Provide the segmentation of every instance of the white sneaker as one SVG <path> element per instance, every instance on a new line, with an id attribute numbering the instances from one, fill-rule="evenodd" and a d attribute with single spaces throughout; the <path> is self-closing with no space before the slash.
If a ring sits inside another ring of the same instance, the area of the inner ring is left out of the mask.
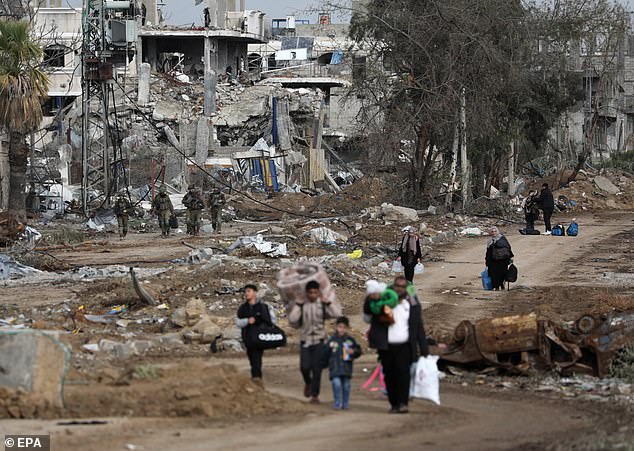
<path id="1" fill-rule="evenodd" d="M 548 231 L 543 234 L 545 235 L 552 235 L 552 232 L 550 231 Z"/>

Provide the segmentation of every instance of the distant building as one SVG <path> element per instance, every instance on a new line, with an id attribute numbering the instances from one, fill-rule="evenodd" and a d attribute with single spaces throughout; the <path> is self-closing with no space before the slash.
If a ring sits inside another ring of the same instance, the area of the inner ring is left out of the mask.
<path id="1" fill-rule="evenodd" d="M 190 75 L 203 75 L 205 63 L 217 73 L 231 72 L 233 74 L 248 72 L 248 45 L 252 43 L 266 43 L 270 35 L 270 26 L 263 12 L 244 10 L 245 1 L 231 0 L 206 0 L 204 12 L 205 25 L 201 27 L 191 26 L 185 27 L 156 22 L 160 15 L 157 11 L 156 0 L 142 0 L 142 6 L 147 13 L 139 34 L 138 61 L 149 63 L 155 71 L 168 72 L 178 66 L 178 71 Z"/>
<path id="2" fill-rule="evenodd" d="M 616 45 L 606 49 L 601 34 L 597 35 L 592 43 L 581 42 L 574 46 L 569 57 L 569 70 L 580 75 L 584 96 L 584 100 L 566 112 L 560 119 L 558 126 L 552 132 L 553 146 L 565 152 L 573 153 L 589 144 L 592 149 L 592 161 L 598 162 L 609 158 L 616 153 L 634 150 L 634 33 L 631 29 L 623 40 Z"/>

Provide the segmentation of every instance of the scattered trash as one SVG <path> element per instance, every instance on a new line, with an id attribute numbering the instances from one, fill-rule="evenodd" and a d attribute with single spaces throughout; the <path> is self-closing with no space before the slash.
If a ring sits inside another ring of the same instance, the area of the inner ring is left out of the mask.
<path id="1" fill-rule="evenodd" d="M 476 227 L 470 227 L 462 230 L 460 233 L 463 236 L 470 236 L 475 237 L 484 235 L 484 233 L 480 228 Z"/>
<path id="2" fill-rule="evenodd" d="M 363 254 L 363 251 L 361 250 L 356 250 L 351 253 L 347 254 L 347 256 L 351 259 L 357 259 L 362 258 Z"/>
<path id="3" fill-rule="evenodd" d="M 243 247 L 247 248 L 254 247 L 262 254 L 273 258 L 288 256 L 287 245 L 284 243 L 275 243 L 266 241 L 262 235 L 258 235 L 254 236 L 244 236 L 235 241 L 227 250 L 227 254 L 229 254 L 238 248 Z"/>
<path id="4" fill-rule="evenodd" d="M 308 237 L 315 242 L 320 244 L 329 245 L 335 245 L 338 243 L 344 243 L 348 241 L 347 237 L 326 227 L 320 227 L 311 230 L 303 234 Z"/>
<path id="5" fill-rule="evenodd" d="M 5 254 L 0 254 L 0 280 L 17 279 L 42 274 L 42 272 L 34 268 L 18 263 L 12 258 Z"/>

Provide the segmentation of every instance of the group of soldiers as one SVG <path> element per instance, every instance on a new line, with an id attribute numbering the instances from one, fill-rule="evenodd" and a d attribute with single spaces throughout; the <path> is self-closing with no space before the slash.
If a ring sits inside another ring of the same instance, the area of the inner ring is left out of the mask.
<path id="1" fill-rule="evenodd" d="M 194 236 L 199 236 L 202 219 L 202 213 L 205 207 L 202 190 L 190 184 L 187 193 L 183 199 L 183 203 L 187 209 L 187 233 Z M 152 213 L 157 215 L 163 238 L 169 237 L 175 219 L 174 208 L 165 186 L 161 186 L 158 193 L 154 198 L 152 204 Z M 215 233 L 221 233 L 222 217 L 222 210 L 227 200 L 219 187 L 214 187 L 209 195 L 207 203 L 210 210 L 213 229 Z M 127 237 L 129 217 L 133 212 L 133 208 L 130 202 L 124 195 L 120 194 L 116 199 L 113 209 L 118 221 L 120 239 Z"/>
<path id="2" fill-rule="evenodd" d="M 197 237 L 200 233 L 200 229 L 202 216 L 202 212 L 205 208 L 205 203 L 203 197 L 202 189 L 198 188 L 191 184 L 188 188 L 188 192 L 183 199 L 183 203 L 187 209 L 187 233 Z M 215 233 L 221 233 L 222 217 L 222 210 L 226 202 L 225 195 L 221 192 L 220 188 L 216 186 L 212 190 L 208 198 L 207 204 L 210 210 L 212 226 Z"/>

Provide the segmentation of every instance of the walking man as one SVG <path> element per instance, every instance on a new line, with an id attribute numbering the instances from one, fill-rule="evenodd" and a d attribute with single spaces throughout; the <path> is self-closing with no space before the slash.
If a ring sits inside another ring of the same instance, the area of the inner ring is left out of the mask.
<path id="1" fill-rule="evenodd" d="M 390 413 L 408 413 L 410 381 L 411 376 L 410 369 L 411 364 L 417 361 L 419 356 L 427 356 L 429 352 L 428 345 L 422 319 L 422 307 L 416 296 L 409 293 L 409 283 L 404 276 L 397 276 L 390 290 L 399 299 L 395 307 L 389 310 L 389 320 L 387 320 L 385 310 L 376 315 L 370 307 L 370 301 L 366 301 L 364 308 L 364 318 L 370 320 L 370 329 L 368 335 L 370 347 L 377 350 L 383 368 L 388 397 L 391 406 Z"/>
<path id="2" fill-rule="evenodd" d="M 212 226 L 215 233 L 221 233 L 222 217 L 222 210 L 226 203 L 226 199 L 224 193 L 222 193 L 219 187 L 215 186 L 212 191 L 210 195 L 208 200 L 208 204 L 210 208 L 211 214 Z"/>
<path id="3" fill-rule="evenodd" d="M 159 225 L 161 229 L 163 238 L 169 237 L 171 228 L 170 223 L 170 219 L 174 212 L 174 207 L 167 193 L 167 187 L 164 185 L 160 187 L 159 192 L 155 197 L 153 201 L 153 212 L 157 214 Z"/>
<path id="4" fill-rule="evenodd" d="M 129 216 L 132 211 L 132 206 L 127 198 L 124 195 L 120 194 L 117 197 L 113 210 L 117 218 L 118 224 L 119 235 L 121 239 L 126 238 L 128 231 Z"/>
<path id="5" fill-rule="evenodd" d="M 262 302 L 258 297 L 258 287 L 254 284 L 247 284 L 245 287 L 245 303 L 240 306 L 237 315 L 236 324 L 241 330 L 243 343 L 247 344 L 247 334 L 250 328 L 255 327 L 261 324 L 276 324 L 276 317 L 275 310 L 270 306 Z M 251 376 L 254 381 L 259 382 L 262 378 L 262 361 L 264 349 L 252 349 L 247 346 L 247 354 L 251 368 Z"/>
<path id="6" fill-rule="evenodd" d="M 553 195 L 547 183 L 544 183 L 539 197 L 539 203 L 542 210 L 543 210 L 544 216 L 545 227 L 546 235 L 550 235 L 552 232 L 551 220 L 554 210 L 555 204 Z"/>
<path id="7" fill-rule="evenodd" d="M 335 319 L 342 315 L 340 306 L 321 300 L 320 286 L 318 282 L 312 281 L 306 285 L 306 302 L 302 299 L 297 301 L 290 311 L 288 318 L 290 326 L 300 331 L 300 370 L 305 383 L 304 396 L 309 399 L 312 404 L 320 404 L 319 398 L 321 385 L 322 361 L 324 350 L 324 344 L 327 338 L 325 323 L 326 319 Z"/>
<path id="8" fill-rule="evenodd" d="M 193 185 L 189 185 L 188 192 L 183 199 L 183 204 L 187 209 L 187 233 L 194 236 L 198 236 L 200 231 L 202 212 L 204 208 L 204 201 L 201 192 Z"/>

